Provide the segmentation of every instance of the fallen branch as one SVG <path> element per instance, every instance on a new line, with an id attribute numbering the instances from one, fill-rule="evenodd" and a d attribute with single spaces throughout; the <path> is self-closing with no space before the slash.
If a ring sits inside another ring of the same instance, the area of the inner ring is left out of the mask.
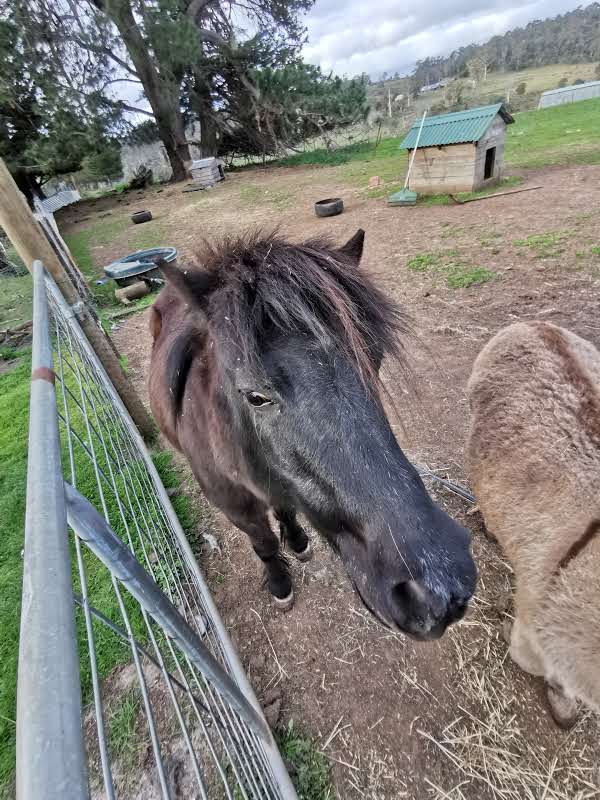
<path id="1" fill-rule="evenodd" d="M 515 189 L 503 192 L 499 192 L 487 195 L 460 200 L 459 198 L 452 194 L 448 195 L 455 204 L 464 204 L 497 197 L 504 196 L 516 193 L 535 190 L 543 188 L 542 186 L 535 186 L 523 188 Z"/>

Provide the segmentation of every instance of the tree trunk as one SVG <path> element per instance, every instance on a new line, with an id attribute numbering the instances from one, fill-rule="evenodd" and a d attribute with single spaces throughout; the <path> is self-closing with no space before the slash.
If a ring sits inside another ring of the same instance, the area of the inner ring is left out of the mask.
<path id="1" fill-rule="evenodd" d="M 218 154 L 218 136 L 217 127 L 211 115 L 205 112 L 200 119 L 201 136 L 200 147 L 201 153 L 203 158 L 214 157 Z"/>
<path id="2" fill-rule="evenodd" d="M 190 96 L 191 110 L 200 123 L 200 151 L 203 158 L 217 156 L 219 135 L 212 105 L 210 79 L 198 68 L 194 73 L 194 88 Z"/>
<path id="3" fill-rule="evenodd" d="M 95 6 L 105 14 L 114 24 L 119 32 L 154 114 L 160 137 L 164 145 L 172 168 L 174 180 L 184 180 L 188 175 L 188 165 L 191 159 L 188 144 L 185 136 L 184 123 L 179 101 L 180 97 L 180 87 L 177 82 L 167 77 L 168 71 L 160 72 L 157 68 L 152 55 L 133 14 L 130 0 L 92 0 Z"/>
<path id="4" fill-rule="evenodd" d="M 177 108 L 169 97 L 160 97 L 158 105 L 161 111 L 155 111 L 155 118 L 160 137 L 164 145 L 172 168 L 174 181 L 185 180 L 188 176 L 188 168 L 191 158 L 185 134 L 183 118 L 177 102 Z M 177 100 L 180 95 L 177 91 Z"/>

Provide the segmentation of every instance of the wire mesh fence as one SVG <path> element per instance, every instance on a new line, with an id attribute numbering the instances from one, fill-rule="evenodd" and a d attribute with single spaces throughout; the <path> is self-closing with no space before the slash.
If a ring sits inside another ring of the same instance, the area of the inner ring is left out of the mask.
<path id="1" fill-rule="evenodd" d="M 79 326 L 75 314 L 38 263 L 34 277 L 34 375 L 32 395 L 25 574 L 30 576 L 22 623 L 22 642 L 34 641 L 34 654 L 20 655 L 19 676 L 17 783 L 22 798 L 39 797 L 31 780 L 32 756 L 40 777 L 58 788 L 44 797 L 81 797 L 76 746 L 70 748 L 69 767 L 60 748 L 55 752 L 44 737 L 45 719 L 53 709 L 40 695 L 34 674 L 42 662 L 48 686 L 54 679 L 56 713 L 81 715 L 91 797 L 239 799 L 296 798 L 277 748 L 222 623 L 151 456 Z M 69 540 L 70 586 L 61 588 L 54 582 L 61 569 L 45 569 L 42 553 L 66 537 L 66 513 L 73 533 Z M 48 643 L 45 631 L 32 627 L 36 614 L 47 615 L 46 598 L 54 594 L 65 607 L 63 629 Z M 47 389 L 49 368 L 42 355 L 52 353 L 56 391 Z M 80 681 L 73 679 L 72 651 L 79 654 Z M 31 701 L 37 691 L 37 701 L 48 706 L 31 715 Z M 53 521 L 54 539 L 46 537 L 49 513 Z M 69 602 L 76 606 L 74 627 L 69 623 Z M 58 470 L 63 473 L 43 482 L 39 476 Z M 65 656 L 57 660 L 57 636 Z M 57 428 L 56 442 L 49 438 L 53 424 Z"/>

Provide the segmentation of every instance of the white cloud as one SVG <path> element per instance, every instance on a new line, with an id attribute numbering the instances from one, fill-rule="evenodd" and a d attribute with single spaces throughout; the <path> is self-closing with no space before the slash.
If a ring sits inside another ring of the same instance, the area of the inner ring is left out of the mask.
<path id="1" fill-rule="evenodd" d="M 361 0 L 317 0 L 307 17 L 308 42 L 304 49 L 304 58 L 311 63 L 318 64 L 326 71 L 350 75 L 366 72 L 375 78 L 384 71 L 405 73 L 410 71 L 417 60 L 429 56 L 444 55 L 461 46 L 485 41 L 492 36 L 526 24 L 531 20 L 551 17 L 582 5 L 576 0 L 527 0 L 523 3 L 513 0 L 423 0 L 409 4 L 398 0 L 380 0 L 368 2 Z"/>

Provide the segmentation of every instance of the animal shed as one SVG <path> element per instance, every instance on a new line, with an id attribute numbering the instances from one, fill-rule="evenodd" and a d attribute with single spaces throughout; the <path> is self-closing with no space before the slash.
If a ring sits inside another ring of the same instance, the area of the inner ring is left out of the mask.
<path id="1" fill-rule="evenodd" d="M 408 150 L 410 156 L 417 143 L 416 153 L 410 177 L 410 189 L 422 194 L 435 194 L 478 190 L 497 182 L 502 175 L 506 126 L 515 122 L 502 103 L 425 118 L 418 144 L 417 141 L 421 120 L 416 121 L 399 147 Z"/>

